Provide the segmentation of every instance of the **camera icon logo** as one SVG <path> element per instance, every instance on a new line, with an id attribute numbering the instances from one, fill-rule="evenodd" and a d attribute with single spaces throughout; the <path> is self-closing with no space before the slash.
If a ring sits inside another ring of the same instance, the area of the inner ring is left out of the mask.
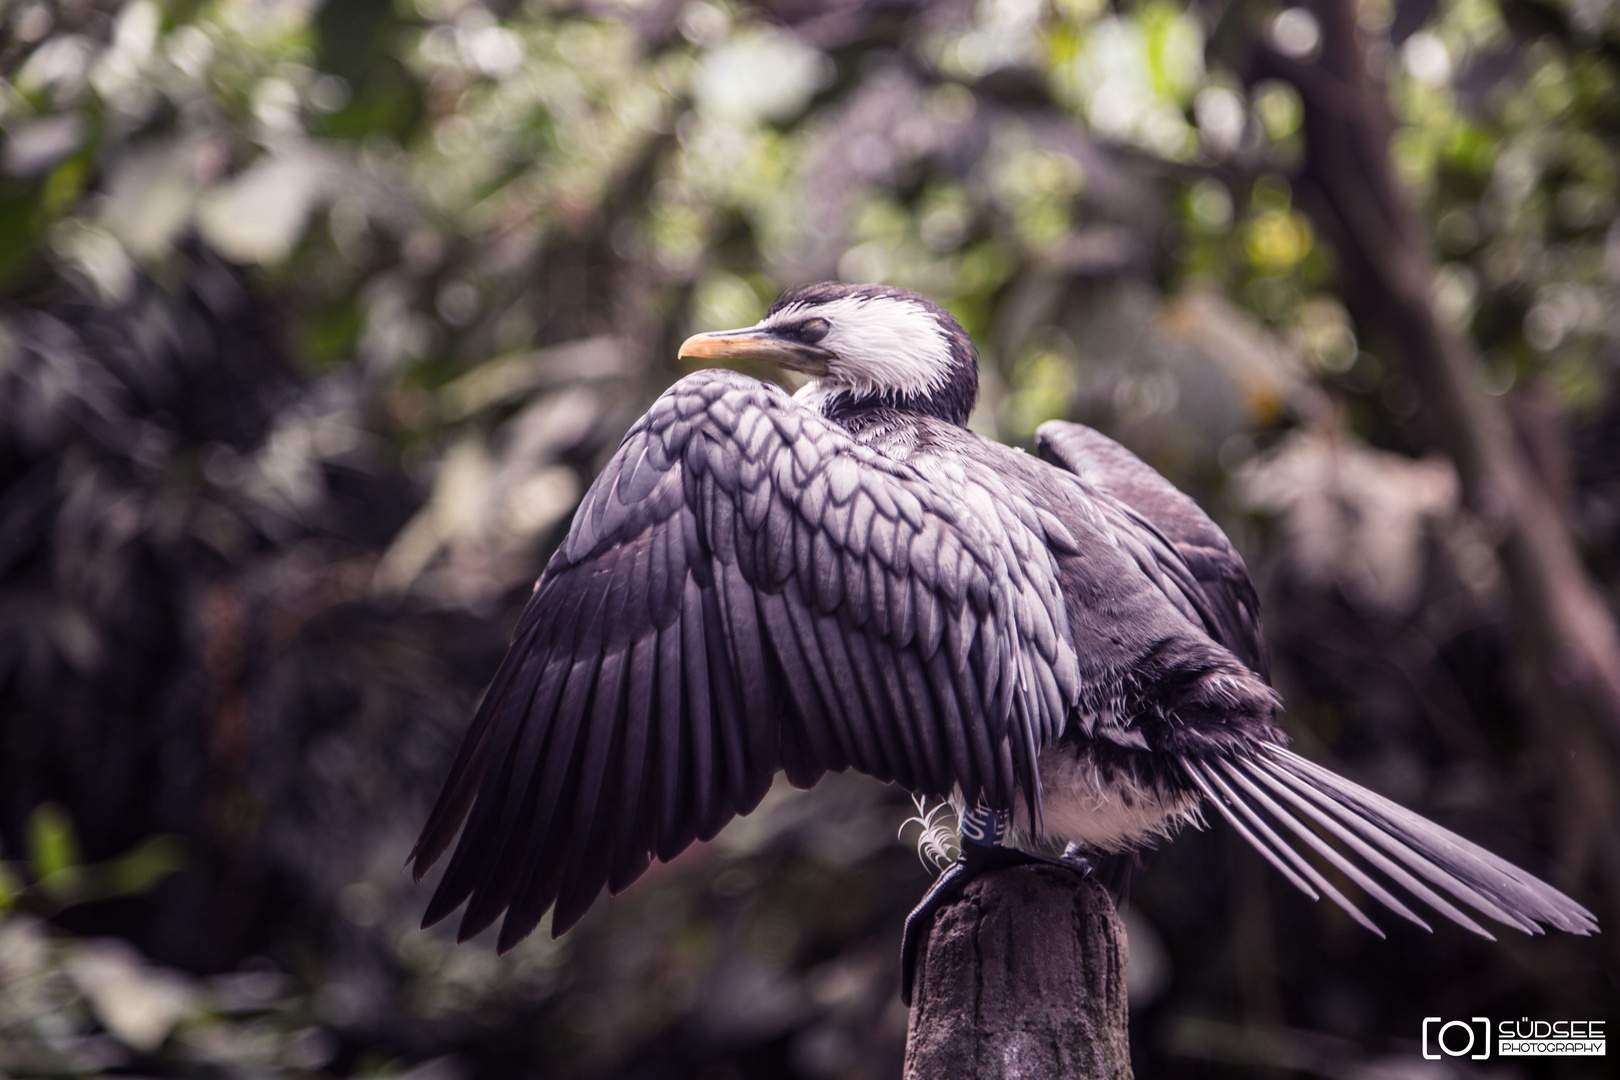
<path id="1" fill-rule="evenodd" d="M 1443 1021 L 1441 1017 L 1424 1017 L 1422 1025 L 1422 1058 L 1429 1060 L 1439 1060 L 1443 1057 L 1460 1058 L 1465 1056 L 1473 1060 L 1485 1060 L 1491 1056 L 1491 1025 L 1488 1018 L 1474 1016 L 1470 1021 L 1458 1020 Z"/>

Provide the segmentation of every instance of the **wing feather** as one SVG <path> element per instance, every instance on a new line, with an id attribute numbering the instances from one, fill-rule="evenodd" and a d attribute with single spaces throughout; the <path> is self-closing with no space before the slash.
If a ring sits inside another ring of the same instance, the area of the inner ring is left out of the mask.
<path id="1" fill-rule="evenodd" d="M 733 665 L 740 693 L 743 725 L 743 747 L 752 801 L 744 809 L 739 802 L 739 813 L 751 811 L 770 784 L 768 779 L 761 783 L 759 778 L 773 774 L 777 768 L 775 739 L 776 721 L 770 687 L 765 679 L 747 677 L 745 673 L 759 673 L 771 670 L 767 658 L 768 649 L 755 592 L 738 567 L 726 567 L 722 575 L 727 641 L 732 645 Z"/>
<path id="2" fill-rule="evenodd" d="M 772 632 L 779 652 L 793 655 L 802 660 L 811 685 L 808 693 L 796 697 L 801 717 L 814 728 L 806 733 L 807 741 L 822 748 L 820 762 L 829 770 L 841 770 L 857 763 L 855 740 L 849 717 L 837 692 L 826 658 L 815 630 L 814 617 L 798 592 L 797 583 L 790 582 L 783 592 L 772 596 L 771 611 L 781 613 L 777 621 L 787 623 L 780 633 Z"/>
<path id="3" fill-rule="evenodd" d="M 949 769 L 946 775 L 955 777 L 965 794 L 970 796 L 982 788 L 966 723 L 961 715 L 962 701 L 971 699 L 963 697 L 963 689 L 954 674 L 943 651 L 936 650 L 926 657 L 925 671 L 932 694 L 939 707 L 945 754 Z"/>
<path id="4" fill-rule="evenodd" d="M 920 658 L 913 650 L 899 649 L 894 654 L 903 700 L 912 720 L 919 749 L 915 792 L 942 798 L 950 792 L 952 774 L 943 744 L 944 736 L 941 730 L 941 718 Z"/>
<path id="5" fill-rule="evenodd" d="M 710 659 L 705 636 L 703 595 L 695 581 L 689 578 L 682 613 L 682 657 L 681 685 L 685 700 L 683 732 L 690 750 L 690 774 L 688 786 L 696 813 L 697 837 L 702 839 L 719 829 L 714 823 L 725 780 L 723 760 L 717 755 L 714 737 L 714 712 L 710 684 Z"/>
<path id="6" fill-rule="evenodd" d="M 852 764 L 861 771 L 885 781 L 894 780 L 894 774 L 884 754 L 873 716 L 851 653 L 855 644 L 834 615 L 814 615 L 814 632 L 822 653 L 827 659 L 830 684 L 841 705 L 851 736 Z"/>
<path id="7" fill-rule="evenodd" d="M 898 688 L 892 681 L 894 667 L 885 642 L 875 643 L 865 635 L 851 633 L 846 638 L 855 673 L 868 708 L 868 715 L 876 720 L 873 729 L 888 765 L 889 778 L 909 790 L 918 790 L 913 767 L 918 758 L 918 750 L 903 703 L 896 700 Z"/>
<path id="8" fill-rule="evenodd" d="M 608 884 L 609 891 L 616 894 L 638 877 L 649 866 L 656 839 L 656 805 L 651 788 L 653 774 L 649 767 L 650 753 L 657 744 L 653 736 L 657 666 L 657 632 L 642 633 L 632 647 L 625 706 L 624 738 L 620 755 L 622 772 L 619 783 L 619 832 L 614 849 Z"/>
<path id="9" fill-rule="evenodd" d="M 691 741 L 685 730 L 685 697 L 683 684 L 682 627 L 678 621 L 660 631 L 658 644 L 659 724 L 658 760 L 660 779 L 659 821 L 657 851 L 658 857 L 666 861 L 675 857 L 696 838 L 698 809 L 687 779 L 691 773 Z"/>
<path id="10" fill-rule="evenodd" d="M 490 863 L 490 878 L 474 892 L 458 929 L 458 941 L 464 941 L 482 931 L 511 904 L 501 934 L 513 933 L 512 942 L 530 931 L 558 894 L 564 851 L 551 858 L 537 857 L 553 846 L 548 840 L 554 835 L 567 835 L 568 821 L 555 821 L 560 809 L 563 818 L 569 817 L 579 776 L 575 763 L 581 714 L 589 703 L 602 657 L 594 653 L 573 655 L 547 731 L 538 725 L 525 732 L 527 745 L 519 749 L 522 760 L 535 762 L 535 773 L 521 798 L 513 797 L 502 821 L 517 819 L 519 844 Z"/>
<path id="11" fill-rule="evenodd" d="M 607 882 L 613 854 L 611 845 L 580 841 L 602 830 L 603 821 L 612 814 L 616 793 L 614 789 L 614 753 L 622 744 L 625 713 L 623 694 L 627 670 L 627 650 L 621 649 L 608 653 L 602 660 L 593 692 L 594 698 L 579 767 L 570 848 L 553 914 L 553 930 L 560 934 L 577 922 Z M 503 936 L 509 936 L 508 946 L 529 932 L 520 926 L 502 927 Z"/>

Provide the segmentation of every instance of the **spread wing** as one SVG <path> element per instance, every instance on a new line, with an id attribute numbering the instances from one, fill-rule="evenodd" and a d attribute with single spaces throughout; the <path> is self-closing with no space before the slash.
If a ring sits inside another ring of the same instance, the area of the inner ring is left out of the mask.
<path id="1" fill-rule="evenodd" d="M 1155 534 L 1162 543 L 1153 544 L 1161 575 L 1169 577 L 1167 592 L 1190 603 L 1209 636 L 1236 655 L 1248 667 L 1269 682 L 1269 664 L 1260 621 L 1258 599 L 1242 559 L 1220 529 L 1192 500 L 1123 446 L 1089 427 L 1064 421 L 1042 423 L 1036 434 L 1036 450 L 1044 460 L 1078 475 L 1083 480 L 1117 500 L 1137 516 L 1138 533 Z"/>
<path id="2" fill-rule="evenodd" d="M 1078 672 L 1047 537 L 1020 534 L 1017 514 L 984 513 L 982 487 L 968 501 L 865 447 L 775 387 L 727 371 L 705 371 L 677 382 L 630 432 L 577 511 L 569 534 L 541 577 L 413 853 L 418 880 L 447 848 L 464 818 L 467 826 L 423 920 L 430 925 L 467 901 L 459 936 L 476 934 L 506 911 L 498 946 L 505 950 L 532 930 L 554 902 L 553 935 L 568 929 L 606 885 L 613 891 L 757 805 L 780 768 L 799 786 L 848 767 L 940 797 L 959 786 L 969 800 L 1008 809 L 1018 789 L 1038 814 L 1037 753 L 1057 737 L 1078 693 Z"/>

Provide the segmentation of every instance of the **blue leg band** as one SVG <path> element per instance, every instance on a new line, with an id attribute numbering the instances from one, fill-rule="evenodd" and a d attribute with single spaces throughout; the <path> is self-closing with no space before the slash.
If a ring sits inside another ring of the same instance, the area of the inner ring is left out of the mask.
<path id="1" fill-rule="evenodd" d="M 1010 822 L 1010 816 L 1008 812 L 992 810 L 981 806 L 976 806 L 963 811 L 960 820 L 960 833 L 963 840 L 984 846 L 998 846 L 1007 833 Z"/>

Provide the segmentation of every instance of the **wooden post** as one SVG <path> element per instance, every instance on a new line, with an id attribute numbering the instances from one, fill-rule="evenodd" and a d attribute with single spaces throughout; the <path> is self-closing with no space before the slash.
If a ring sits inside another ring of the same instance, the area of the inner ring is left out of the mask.
<path id="1" fill-rule="evenodd" d="M 904 1076 L 908 1080 L 1127 1080 L 1131 1079 L 1125 977 L 1128 954 L 1123 926 L 1104 887 L 1054 868 L 1026 866 L 987 873 L 968 885 L 960 900 L 939 912 L 919 962 L 910 1017 Z"/>

